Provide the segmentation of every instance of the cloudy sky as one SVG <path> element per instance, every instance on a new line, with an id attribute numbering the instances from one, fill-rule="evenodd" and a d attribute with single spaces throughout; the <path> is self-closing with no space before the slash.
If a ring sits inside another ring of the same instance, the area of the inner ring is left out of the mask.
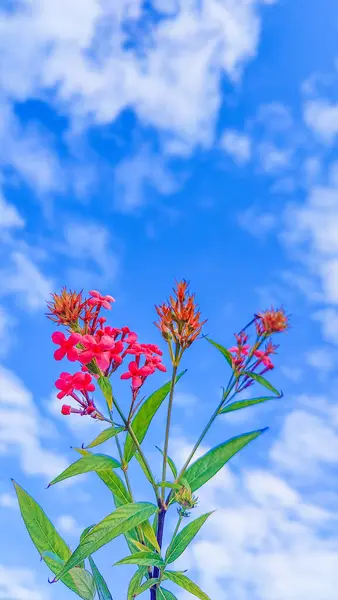
<path id="1" fill-rule="evenodd" d="M 92 440 L 98 430 L 91 420 L 61 417 L 53 385 L 60 369 L 53 360 L 52 325 L 45 318 L 45 299 L 63 285 L 111 293 L 117 299 L 111 315 L 114 326 L 129 325 L 146 342 L 161 343 L 154 325 L 154 304 L 166 299 L 175 278 L 188 278 L 208 323 L 205 332 L 224 345 L 231 345 L 233 333 L 244 325 L 255 311 L 282 303 L 292 315 L 292 330 L 282 338 L 272 382 L 285 391 L 282 401 L 221 417 L 205 441 L 205 449 L 236 434 L 269 425 L 269 431 L 245 450 L 204 489 L 196 513 L 217 509 L 180 563 L 214 600 L 336 600 L 338 584 L 338 427 L 337 378 L 338 350 L 338 24 L 336 0 L 119 0 L 2 0 L 0 11 L 0 466 L 0 600 L 67 600 L 75 596 L 60 584 L 49 586 L 48 575 L 21 522 L 10 481 L 11 476 L 39 501 L 73 549 L 83 529 L 112 511 L 111 496 L 94 475 L 82 476 L 70 486 L 45 487 L 52 478 L 77 457 L 70 447 Z M 195 344 L 186 360 L 188 372 L 179 385 L 170 453 L 180 462 L 216 403 L 228 375 L 223 359 L 203 339 Z M 110 566 L 127 553 L 119 541 L 96 555 L 116 600 L 123 599 L 132 568 Z M 159 472 L 160 462 L 153 445 L 161 442 L 162 412 L 146 445 L 150 461 Z M 140 500 L 149 489 L 140 484 L 137 466 L 133 466 Z M 128 388 L 117 383 L 123 402 Z"/>

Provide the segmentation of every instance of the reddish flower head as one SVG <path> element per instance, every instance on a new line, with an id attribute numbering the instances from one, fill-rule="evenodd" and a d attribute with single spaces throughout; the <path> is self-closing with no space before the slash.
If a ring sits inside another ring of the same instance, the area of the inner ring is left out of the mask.
<path id="1" fill-rule="evenodd" d="M 61 294 L 52 293 L 52 300 L 46 303 L 50 312 L 47 315 L 49 319 L 56 323 L 71 327 L 71 328 L 77 324 L 83 310 L 85 304 L 82 298 L 81 292 L 79 293 L 68 291 L 66 287 L 61 289 Z"/>
<path id="2" fill-rule="evenodd" d="M 283 308 L 277 309 L 272 308 L 256 315 L 256 329 L 258 335 L 269 335 L 281 332 L 286 330 L 289 326 L 289 319 L 285 312 Z"/>
<path id="3" fill-rule="evenodd" d="M 110 352 L 114 347 L 114 340 L 109 336 L 105 335 L 97 337 L 90 335 L 86 335 L 82 337 L 81 342 L 85 349 L 79 353 L 78 357 L 81 363 L 87 365 L 95 358 L 100 369 L 105 370 L 110 366 Z"/>
<path id="4" fill-rule="evenodd" d="M 153 370 L 148 366 L 144 366 L 139 368 L 136 361 L 131 361 L 128 366 L 128 371 L 120 376 L 124 380 L 128 379 L 132 379 L 132 390 L 135 391 L 141 387 L 144 381 L 144 378 L 153 373 Z"/>
<path id="5" fill-rule="evenodd" d="M 63 333 L 59 331 L 52 334 L 52 341 L 56 344 L 60 346 L 54 353 L 54 358 L 57 360 L 62 360 L 66 355 L 69 361 L 75 362 L 78 358 L 78 350 L 74 347 L 78 344 L 82 337 L 80 334 L 76 333 L 71 334 L 68 339 L 67 339 Z"/>
<path id="6" fill-rule="evenodd" d="M 115 300 L 112 296 L 108 295 L 102 296 L 98 291 L 94 290 L 93 290 L 89 292 L 89 293 L 91 297 L 88 301 L 88 305 L 91 306 L 95 306 L 99 308 L 103 307 L 104 308 L 110 310 L 111 308 L 111 303 L 115 302 Z"/>

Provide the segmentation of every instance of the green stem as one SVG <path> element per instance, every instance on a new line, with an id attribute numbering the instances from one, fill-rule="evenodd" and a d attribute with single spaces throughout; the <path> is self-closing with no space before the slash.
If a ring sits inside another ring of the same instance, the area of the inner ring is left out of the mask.
<path id="1" fill-rule="evenodd" d="M 127 420 L 124 415 L 116 400 L 113 395 L 113 403 L 117 410 L 128 432 L 132 439 L 141 458 L 149 477 L 149 479 L 154 490 L 157 501 L 160 497 L 156 483 L 150 467 L 137 438 L 133 430 L 131 424 Z"/>
<path id="2" fill-rule="evenodd" d="M 172 373 L 170 390 L 168 406 L 164 445 L 163 456 L 162 481 L 166 481 L 167 460 L 168 456 L 168 450 L 171 419 L 175 384 L 178 365 L 175 360 L 173 365 L 173 369 Z M 161 494 L 162 500 L 164 500 L 165 494 L 165 487 L 163 487 Z M 177 357 L 179 349 L 180 348 L 176 347 L 176 357 Z"/>

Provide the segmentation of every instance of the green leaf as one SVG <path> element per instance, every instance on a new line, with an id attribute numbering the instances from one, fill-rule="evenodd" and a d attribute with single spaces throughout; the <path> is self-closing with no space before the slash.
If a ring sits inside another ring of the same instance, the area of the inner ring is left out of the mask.
<path id="1" fill-rule="evenodd" d="M 256 381 L 260 384 L 274 393 L 277 397 L 281 397 L 282 396 L 281 392 L 278 392 L 278 390 L 272 386 L 272 384 L 266 379 L 260 375 L 257 374 L 249 371 L 241 373 L 243 374 L 241 375 L 245 375 L 252 379 Z"/>
<path id="2" fill-rule="evenodd" d="M 94 579 L 97 592 L 99 600 L 113 600 L 112 596 L 104 579 L 91 556 L 89 556 L 89 561 L 92 572 Z"/>
<path id="3" fill-rule="evenodd" d="M 112 409 L 113 403 L 113 396 L 112 387 L 110 381 L 107 377 L 101 376 L 97 380 L 100 387 L 106 400 L 109 411 L 113 410 Z"/>
<path id="4" fill-rule="evenodd" d="M 182 573 L 169 571 L 165 571 L 164 575 L 166 579 L 168 579 L 172 581 L 187 591 L 196 596 L 201 600 L 210 600 L 209 596 L 202 591 L 197 584 L 190 580 L 187 576 Z"/>
<path id="5" fill-rule="evenodd" d="M 189 483 L 192 491 L 193 492 L 199 488 L 209 480 L 236 454 L 249 443 L 269 428 L 265 428 L 265 429 L 249 432 L 233 438 L 213 448 L 191 465 L 185 472 L 185 477 Z"/>
<path id="6" fill-rule="evenodd" d="M 169 381 L 148 397 L 140 407 L 132 422 L 132 429 L 134 432 L 139 443 L 142 443 L 154 416 L 169 393 L 171 385 L 171 381 Z M 135 453 L 136 449 L 131 437 L 127 435 L 124 451 L 124 460 L 127 464 Z M 186 371 L 184 371 L 178 375 L 175 382 L 176 384 Z"/>
<path id="7" fill-rule="evenodd" d="M 56 579 L 60 579 L 72 568 L 76 566 L 83 560 L 120 535 L 136 527 L 141 523 L 149 518 L 157 509 L 156 505 L 145 502 L 140 502 L 123 505 L 106 517 L 87 533 L 64 566 L 60 573 Z"/>
<path id="8" fill-rule="evenodd" d="M 164 487 L 174 489 L 181 489 L 182 485 L 179 484 L 174 482 L 163 481 L 159 483 L 158 482 L 157 487 Z"/>
<path id="9" fill-rule="evenodd" d="M 157 596 L 158 600 L 177 600 L 177 598 L 173 593 L 168 590 L 167 590 L 164 588 L 158 588 L 157 592 Z"/>
<path id="10" fill-rule="evenodd" d="M 141 551 L 142 552 L 137 552 L 122 559 L 116 562 L 114 566 L 120 565 L 131 564 L 135 564 L 139 566 L 154 566 L 163 567 L 164 563 L 163 559 L 157 553 Z"/>
<path id="11" fill-rule="evenodd" d="M 89 526 L 86 528 L 85 529 L 82 533 L 80 537 L 80 543 L 82 540 L 93 527 L 95 527 L 95 523 L 94 525 Z"/>
<path id="12" fill-rule="evenodd" d="M 268 397 L 261 397 L 245 400 L 237 401 L 230 404 L 219 411 L 219 414 L 223 414 L 234 411 L 238 410 L 268 401 L 277 399 L 276 396 Z"/>
<path id="13" fill-rule="evenodd" d="M 141 586 L 136 590 L 135 596 L 139 595 L 146 591 L 160 582 L 160 580 L 158 579 L 150 578 Z"/>
<path id="14" fill-rule="evenodd" d="M 126 487 L 120 477 L 116 474 L 114 470 L 109 471 L 101 471 L 97 473 L 100 478 L 106 485 L 110 490 L 113 493 L 114 497 L 119 498 L 122 504 L 126 504 L 131 502 L 130 495 Z"/>
<path id="15" fill-rule="evenodd" d="M 136 594 L 137 589 L 140 587 L 142 580 L 145 575 L 147 571 L 147 567 L 140 567 L 134 574 L 130 581 L 128 588 L 127 599 L 128 600 L 133 600 L 133 599 Z"/>
<path id="16" fill-rule="evenodd" d="M 124 427 L 109 427 L 101 432 L 86 448 L 92 448 L 101 444 L 108 440 L 117 435 L 121 432 L 124 431 Z"/>
<path id="17" fill-rule="evenodd" d="M 84 456 L 64 470 L 61 474 L 51 481 L 48 487 L 68 478 L 93 471 L 97 472 L 101 471 L 105 471 L 109 469 L 121 467 L 121 465 L 118 461 L 111 457 L 103 454 L 89 454 L 91 455 Z"/>
<path id="18" fill-rule="evenodd" d="M 53 525 L 39 504 L 22 488 L 14 481 L 13 481 L 19 504 L 22 517 L 32 541 L 43 560 L 53 573 L 56 574 L 60 572 L 60 565 L 68 560 L 71 555 L 71 550 L 58 533 Z M 66 586 L 85 600 L 92 600 L 93 594 L 91 596 L 90 574 L 82 568 L 72 569 L 72 570 L 60 579 Z"/>
<path id="19" fill-rule="evenodd" d="M 191 522 L 178 533 L 173 539 L 167 550 L 165 558 L 166 563 L 172 563 L 182 554 L 198 532 L 212 512 L 209 512 L 199 517 Z"/>
<path id="20" fill-rule="evenodd" d="M 231 368 L 232 368 L 232 360 L 231 353 L 223 346 L 217 343 L 209 338 L 205 338 L 206 340 L 222 353 L 222 354 L 227 361 Z"/>
<path id="21" fill-rule="evenodd" d="M 144 473 L 148 481 L 152 484 L 152 479 L 150 478 L 148 470 L 145 465 L 143 460 L 138 451 L 136 451 L 135 454 L 135 458 L 136 458 Z"/>
<path id="22" fill-rule="evenodd" d="M 167 457 L 167 462 L 171 470 L 174 477 L 175 479 L 177 476 L 178 470 L 173 460 L 168 456 Z M 162 449 L 157 446 L 155 446 L 157 450 L 159 450 L 164 457 L 164 453 Z"/>
<path id="23" fill-rule="evenodd" d="M 161 551 L 161 550 L 157 540 L 155 532 L 149 521 L 148 520 L 143 522 L 140 526 L 145 537 L 150 543 L 158 552 L 160 555 Z"/>

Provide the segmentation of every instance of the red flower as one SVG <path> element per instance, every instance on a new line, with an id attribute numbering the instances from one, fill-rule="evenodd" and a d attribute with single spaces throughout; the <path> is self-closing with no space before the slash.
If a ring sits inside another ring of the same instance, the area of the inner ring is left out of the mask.
<path id="1" fill-rule="evenodd" d="M 108 295 L 102 296 L 98 291 L 94 290 L 93 290 L 89 292 L 89 293 L 91 297 L 88 301 L 88 305 L 92 306 L 96 306 L 99 308 L 103 307 L 109 310 L 111 309 L 111 303 L 115 302 L 115 300 L 112 296 Z"/>
<path id="2" fill-rule="evenodd" d="M 120 378 L 124 380 L 132 378 L 132 387 L 133 391 L 137 390 L 143 383 L 144 379 L 141 379 L 147 376 L 153 372 L 151 368 L 147 366 L 142 366 L 144 367 L 139 368 L 136 361 L 131 361 L 128 366 L 128 372 L 122 374 Z"/>
<path id="3" fill-rule="evenodd" d="M 82 337 L 81 343 L 86 349 L 80 353 L 78 357 L 81 363 L 85 364 L 89 364 L 95 358 L 100 369 L 105 370 L 109 367 L 110 363 L 110 352 L 114 347 L 114 340 L 110 336 L 104 335 L 97 340 L 94 336 L 90 335 L 86 335 Z"/>
<path id="4" fill-rule="evenodd" d="M 283 308 L 277 309 L 272 308 L 256 315 L 256 330 L 258 335 L 269 335 L 280 332 L 285 331 L 289 326 L 289 319 L 285 312 Z"/>
<path id="5" fill-rule="evenodd" d="M 71 406 L 67 405 L 63 405 L 61 409 L 61 413 L 64 415 L 70 415 L 72 411 L 72 410 Z"/>
<path id="6" fill-rule="evenodd" d="M 60 399 L 67 395 L 72 395 L 74 389 L 83 392 L 92 392 L 96 389 L 92 381 L 92 376 L 88 373 L 78 372 L 73 375 L 65 372 L 62 372 L 59 379 L 55 383 L 56 388 L 61 391 L 56 395 Z"/>
<path id="7" fill-rule="evenodd" d="M 78 344 L 82 337 L 80 334 L 76 333 L 71 334 L 68 339 L 65 336 L 62 332 L 54 332 L 52 335 L 52 341 L 56 344 L 60 346 L 54 353 L 54 358 L 57 360 L 62 360 L 66 355 L 69 361 L 75 362 L 78 358 L 78 350 L 74 347 Z"/>

